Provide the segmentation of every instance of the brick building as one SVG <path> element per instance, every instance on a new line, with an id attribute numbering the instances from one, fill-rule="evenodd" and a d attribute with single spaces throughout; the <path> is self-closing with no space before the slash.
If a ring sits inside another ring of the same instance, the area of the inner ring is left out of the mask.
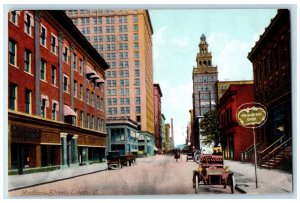
<path id="1" fill-rule="evenodd" d="M 105 80 L 105 71 L 109 67 L 104 60 L 62 11 L 38 11 L 12 11 L 8 13 L 8 53 L 9 57 L 8 62 L 8 125 L 9 135 L 8 152 L 9 160 L 8 167 L 10 172 L 22 174 L 32 170 L 36 171 L 41 170 L 56 169 L 94 162 L 99 162 L 105 154 L 106 142 L 104 78 Z"/>
<path id="2" fill-rule="evenodd" d="M 241 160 L 241 153 L 250 146 L 253 145 L 253 138 L 252 129 L 245 128 L 239 125 L 236 118 L 236 114 L 238 109 L 241 105 L 245 103 L 254 102 L 254 93 L 253 84 L 232 84 L 223 95 L 220 99 L 219 104 L 220 123 L 221 133 L 221 141 L 223 148 L 224 157 L 227 159 L 237 160 Z"/>
<path id="3" fill-rule="evenodd" d="M 154 109 L 155 133 L 155 145 L 158 151 L 158 153 L 162 153 L 162 120 L 161 115 L 162 117 L 161 110 L 161 97 L 163 96 L 159 84 L 154 84 L 154 94 L 153 92 L 154 98 Z"/>
<path id="4" fill-rule="evenodd" d="M 292 122 L 291 93 L 291 49 L 290 16 L 289 10 L 285 9 L 279 9 L 276 16 L 271 21 L 269 26 L 265 30 L 248 55 L 248 59 L 252 62 L 253 67 L 255 99 L 258 102 L 262 104 L 267 108 L 268 114 L 268 118 L 265 125 L 257 129 L 257 141 L 267 146 L 274 142 L 284 134 L 286 140 L 287 139 L 292 137 Z"/>
<path id="5" fill-rule="evenodd" d="M 106 105 L 106 118 L 127 117 L 138 123 L 138 128 L 143 136 L 145 144 L 154 143 L 154 132 L 155 134 L 154 119 L 153 78 L 152 47 L 152 37 L 153 31 L 149 14 L 147 10 L 69 10 L 65 12 L 82 33 L 107 62 L 110 66 L 110 69 L 106 71 Z M 154 146 L 144 147 L 145 153 L 153 154 Z"/>

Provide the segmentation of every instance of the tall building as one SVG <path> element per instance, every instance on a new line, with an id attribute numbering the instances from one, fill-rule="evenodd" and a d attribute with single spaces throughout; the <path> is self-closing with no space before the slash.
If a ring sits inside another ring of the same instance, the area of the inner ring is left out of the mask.
<path id="1" fill-rule="evenodd" d="M 11 174 L 17 173 L 21 174 L 34 171 L 59 169 L 102 160 L 105 155 L 106 144 L 105 101 L 104 87 L 105 71 L 109 67 L 104 60 L 62 11 L 25 11 L 11 11 L 8 15 L 8 56 L 8 109 L 8 167 Z"/>
<path id="2" fill-rule="evenodd" d="M 290 11 L 286 9 L 279 9 L 276 16 L 271 21 L 269 25 L 254 46 L 248 55 L 248 59 L 253 63 L 255 100 L 265 106 L 268 112 L 268 117 L 266 122 L 262 127 L 258 128 L 256 133 L 257 137 L 257 141 L 266 146 L 270 145 L 283 136 L 283 140 L 288 140 L 292 138 L 292 115 L 291 88 L 291 47 L 291 43 Z M 291 147 L 291 142 L 284 144 L 284 147 Z"/>
<path id="3" fill-rule="evenodd" d="M 161 137 L 162 131 L 162 127 L 161 122 L 162 124 L 161 115 L 162 117 L 161 110 L 161 97 L 163 96 L 161 91 L 160 86 L 159 84 L 154 84 L 154 105 L 155 129 L 155 144 L 158 150 L 158 153 L 162 153 L 162 135 Z"/>
<path id="4" fill-rule="evenodd" d="M 205 113 L 212 110 L 216 110 L 217 100 L 217 87 L 218 73 L 217 66 L 212 66 L 212 54 L 208 50 L 208 44 L 206 40 L 206 35 L 202 34 L 199 45 L 199 53 L 197 53 L 196 60 L 197 66 L 193 68 L 193 98 L 194 120 L 194 143 L 196 148 L 200 150 L 199 124 Z"/>
<path id="5" fill-rule="evenodd" d="M 149 15 L 147 10 L 68 10 L 67 14 L 82 33 L 100 54 L 103 56 L 110 66 L 110 69 L 106 71 L 106 95 L 107 113 L 106 115 L 108 119 L 119 117 L 128 117 L 132 120 L 137 122 L 138 129 L 144 136 L 152 142 L 154 142 L 154 132 L 155 134 L 154 119 L 153 78 L 152 47 L 152 37 L 153 31 Z M 149 148 L 152 154 L 153 149 Z"/>
<path id="6" fill-rule="evenodd" d="M 166 142 L 165 147 L 165 152 L 167 153 L 171 150 L 170 147 L 170 125 L 171 124 L 167 123 L 165 125 L 165 138 Z"/>

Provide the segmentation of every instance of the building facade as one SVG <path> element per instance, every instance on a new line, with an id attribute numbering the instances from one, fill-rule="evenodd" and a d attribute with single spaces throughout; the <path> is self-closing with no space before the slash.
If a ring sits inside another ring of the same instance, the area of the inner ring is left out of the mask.
<path id="1" fill-rule="evenodd" d="M 193 104 L 194 126 L 193 124 L 194 130 L 194 146 L 198 149 L 200 149 L 200 142 L 201 136 L 199 133 L 200 129 L 199 128 L 199 124 L 205 113 L 212 110 L 215 110 L 217 105 L 217 87 L 218 73 L 217 66 L 212 66 L 212 54 L 208 50 L 208 44 L 206 40 L 206 37 L 203 33 L 200 39 L 199 49 L 199 53 L 197 53 L 196 60 L 197 66 L 193 68 L 193 73 L 192 77 L 193 81 Z"/>
<path id="2" fill-rule="evenodd" d="M 254 84 L 234 84 L 229 86 L 227 90 L 220 99 L 219 104 L 220 121 L 221 135 L 221 141 L 223 149 L 224 158 L 239 161 L 241 161 L 241 153 L 251 146 L 253 145 L 253 136 L 252 129 L 246 128 L 239 125 L 237 121 L 236 114 L 238 109 L 242 104 L 247 103 L 254 102 Z"/>
<path id="3" fill-rule="evenodd" d="M 239 81 L 217 81 L 217 87 L 218 101 L 217 99 L 218 103 L 220 99 L 227 90 L 231 84 L 232 85 L 247 84 L 254 84 L 254 81 L 252 80 L 243 80 Z"/>
<path id="4" fill-rule="evenodd" d="M 8 65 L 8 128 L 9 132 L 8 139 L 9 172 L 22 174 L 31 170 L 64 168 L 81 164 L 87 164 L 94 161 L 100 161 L 105 154 L 106 145 L 105 104 L 104 84 L 105 72 L 109 66 L 105 61 L 94 49 L 86 39 L 73 24 L 71 20 L 62 11 L 11 11 L 8 15 L 8 41 L 9 45 L 8 50 L 9 54 Z"/>
<path id="5" fill-rule="evenodd" d="M 162 152 L 164 152 L 166 148 L 166 142 L 165 127 L 165 122 L 166 118 L 165 118 L 164 114 L 161 114 L 161 130 L 162 144 Z"/>
<path id="6" fill-rule="evenodd" d="M 106 71 L 106 105 L 107 118 L 114 117 L 128 117 L 132 120 L 138 123 L 138 128 L 144 136 L 154 142 L 154 132 L 155 134 L 154 119 L 153 78 L 152 47 L 152 37 L 153 31 L 149 14 L 147 10 L 68 10 L 67 14 L 82 33 L 107 62 L 110 66 L 110 69 Z"/>
<path id="7" fill-rule="evenodd" d="M 165 151 L 167 154 L 170 150 L 170 125 L 171 124 L 167 123 L 165 125 L 165 141 L 166 139 L 165 146 Z"/>
<path id="8" fill-rule="evenodd" d="M 162 118 L 161 109 L 161 97 L 163 96 L 159 84 L 154 84 L 154 114 L 155 120 L 154 118 L 155 124 L 155 145 L 157 149 L 160 154 L 163 152 L 162 149 L 162 123 L 161 116 Z"/>
<path id="9" fill-rule="evenodd" d="M 291 85 L 291 44 L 290 21 L 290 12 L 286 9 L 279 9 L 277 15 L 272 19 L 270 24 L 252 49 L 248 55 L 248 58 L 253 64 L 255 100 L 265 106 L 268 112 L 268 118 L 265 124 L 256 130 L 257 137 L 257 141 L 267 146 L 274 142 L 283 135 L 285 140 L 292 137 L 292 128 Z"/>
<path id="10" fill-rule="evenodd" d="M 138 138 L 139 136 L 137 128 L 137 123 L 133 121 L 126 117 L 122 118 L 115 117 L 117 118 L 113 118 L 107 119 L 107 130 L 109 147 L 108 148 L 109 151 L 119 151 L 121 155 L 125 155 L 126 153 L 131 152 L 138 151 Z"/>

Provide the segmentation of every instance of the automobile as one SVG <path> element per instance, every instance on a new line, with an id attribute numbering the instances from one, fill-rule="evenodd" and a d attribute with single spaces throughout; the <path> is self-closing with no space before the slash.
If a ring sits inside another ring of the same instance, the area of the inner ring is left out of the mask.
<path id="1" fill-rule="evenodd" d="M 193 171 L 193 186 L 195 189 L 195 193 L 197 194 L 201 185 L 222 185 L 225 189 L 228 185 L 229 186 L 231 190 L 232 195 L 233 194 L 235 190 L 235 182 L 234 175 L 232 171 L 230 171 L 228 167 L 224 167 L 224 159 L 222 155 L 216 154 L 218 155 L 212 154 L 201 154 L 198 169 Z"/>
<path id="2" fill-rule="evenodd" d="M 122 168 L 121 160 L 120 156 L 120 152 L 118 151 L 109 151 L 107 155 L 107 165 L 108 165 L 107 169 L 114 168 Z"/>

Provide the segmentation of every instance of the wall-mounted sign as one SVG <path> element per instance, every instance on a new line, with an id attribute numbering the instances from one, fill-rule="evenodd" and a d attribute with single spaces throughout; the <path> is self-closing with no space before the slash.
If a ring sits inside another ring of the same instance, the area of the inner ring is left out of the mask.
<path id="1" fill-rule="evenodd" d="M 264 124 L 267 119 L 267 111 L 265 107 L 261 104 L 257 103 L 247 103 L 242 105 L 238 108 L 236 117 L 239 124 L 244 127 L 249 128 L 254 128 L 259 127 Z"/>

